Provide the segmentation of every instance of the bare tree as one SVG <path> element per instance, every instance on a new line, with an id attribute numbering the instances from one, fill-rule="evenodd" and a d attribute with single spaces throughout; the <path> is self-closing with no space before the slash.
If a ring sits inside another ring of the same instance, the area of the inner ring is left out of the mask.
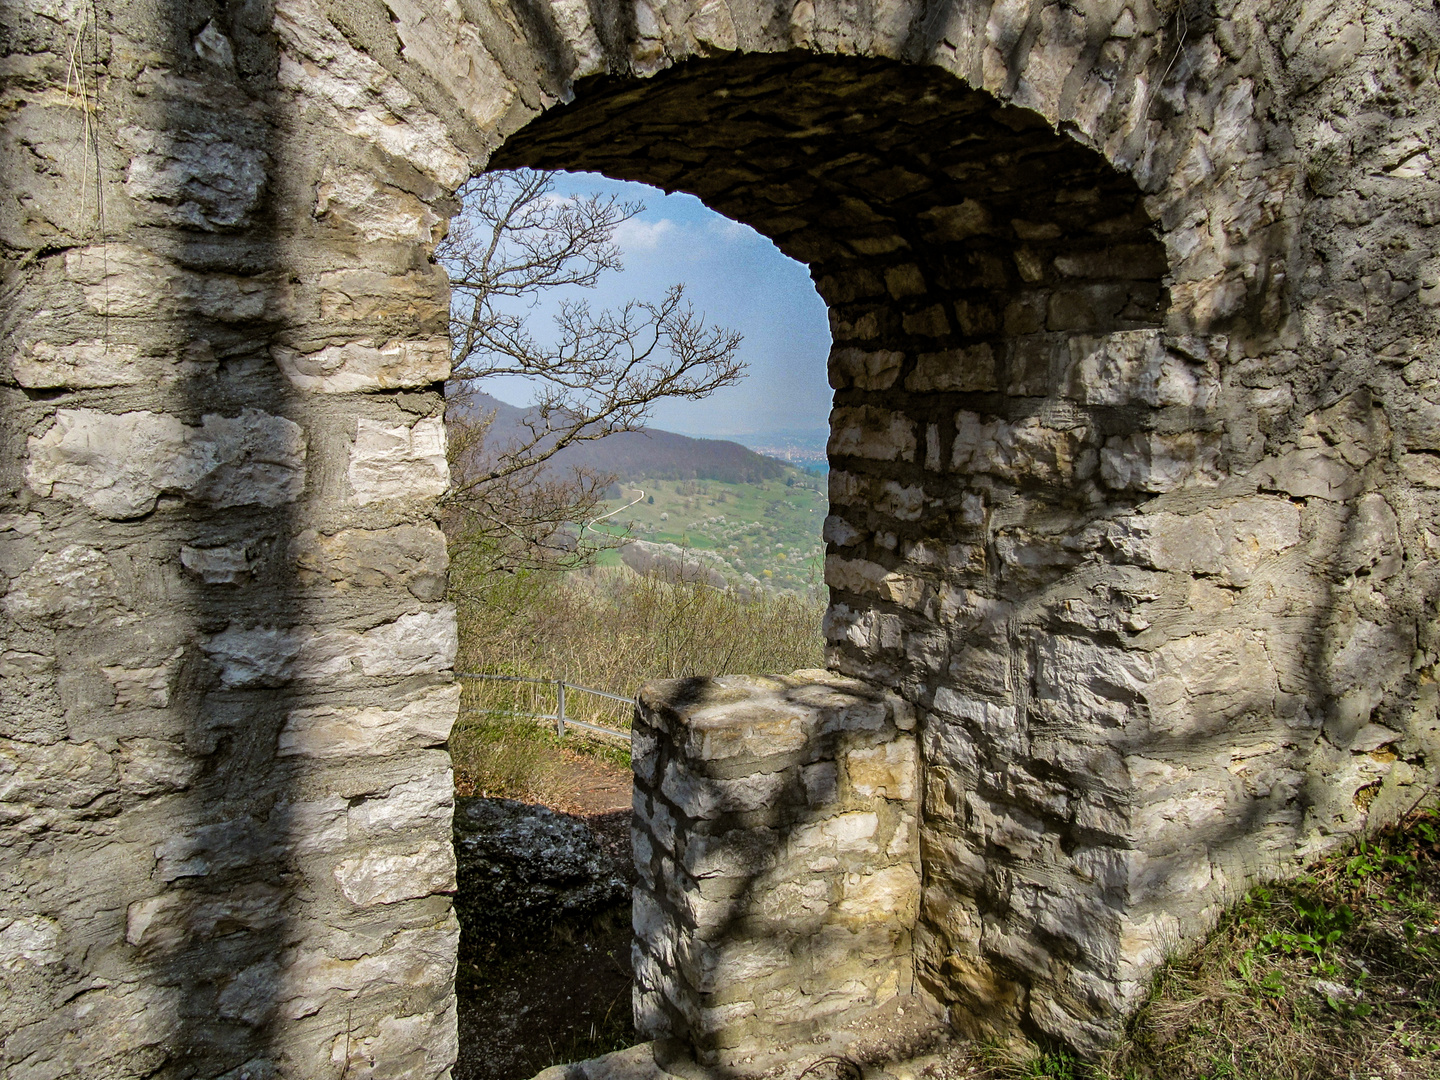
<path id="1" fill-rule="evenodd" d="M 461 188 L 462 208 L 436 255 L 450 274 L 453 365 L 448 412 L 454 489 L 447 501 L 447 527 L 456 557 L 454 585 L 460 594 L 480 592 L 493 571 L 578 564 L 593 554 L 595 538 L 576 534 L 571 525 L 591 518 L 612 478 L 550 464 L 567 446 L 641 428 L 655 403 L 668 398 L 699 399 L 742 378 L 745 366 L 737 357 L 740 334 L 705 322 L 685 298 L 683 285 L 672 286 L 658 302 L 631 301 L 617 310 L 593 313 L 586 302 L 569 298 L 560 302 L 553 339 L 542 343 L 531 332 L 528 315 L 542 293 L 565 287 L 593 288 L 602 272 L 622 268 L 614 231 L 644 207 L 606 196 L 559 197 L 554 172 L 522 170 L 481 174 Z M 529 379 L 536 396 L 518 431 L 492 432 L 493 415 L 475 406 L 474 395 L 490 379 L 514 375 Z"/>

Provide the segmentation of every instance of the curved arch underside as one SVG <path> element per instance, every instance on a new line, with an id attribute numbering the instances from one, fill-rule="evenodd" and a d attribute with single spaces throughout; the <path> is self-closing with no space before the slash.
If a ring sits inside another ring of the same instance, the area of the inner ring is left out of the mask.
<path id="1" fill-rule="evenodd" d="M 1036 919 L 1034 852 L 991 840 L 997 820 L 1024 820 L 1040 844 L 1058 844 L 1085 858 L 1123 842 L 1076 817 L 1075 803 L 1116 794 L 1085 762 L 1108 740 L 1067 711 L 1029 701 L 1048 674 L 1031 650 L 1054 635 L 1051 606 L 1068 602 L 1085 532 L 1157 490 L 1180 486 L 1215 468 L 1217 443 L 1202 414 L 1214 398 L 1215 366 L 1165 342 L 1167 257 L 1133 180 L 1029 110 L 1003 104 L 935 68 L 881 60 L 783 53 L 692 60 L 643 81 L 597 77 L 576 85 L 574 101 L 535 118 L 497 149 L 489 166 L 582 169 L 693 193 L 716 210 L 756 228 L 808 268 L 829 308 L 832 333 L 831 515 L 827 523 L 830 663 L 841 670 L 893 687 L 930 717 L 924 758 L 933 786 L 920 829 L 930 890 L 922 907 L 914 960 L 924 982 L 976 1032 L 1034 1027 L 1087 1046 L 1124 1011 L 1122 990 L 1097 1005 L 1078 992 L 1086 978 L 1112 987 L 1122 904 L 1095 938 L 1080 919 Z M 1103 888 L 1053 883 L 1061 910 L 1112 907 Z M 1027 941 L 1044 964 L 1019 961 L 995 940 Z M 1070 873 L 1076 858 L 1056 852 L 1043 874 Z M 1037 756 L 1032 739 L 1071 749 Z"/>
<path id="2" fill-rule="evenodd" d="M 1304 527 L 1298 508 L 1272 488 L 1190 518 L 1237 464 L 1235 397 L 1225 395 L 1226 338 L 1166 333 L 1242 310 L 1245 289 L 1207 300 L 1190 267 L 1173 266 L 1136 182 L 1033 111 L 1002 103 L 933 66 L 787 52 L 688 60 L 646 80 L 594 77 L 575 84 L 573 101 L 537 117 L 498 147 L 489 166 L 584 169 L 692 193 L 806 263 L 830 311 L 832 415 L 827 634 L 830 666 L 893 688 L 921 709 L 926 787 L 920 838 L 926 886 L 915 937 L 915 969 L 964 1027 L 989 1035 L 1027 1028 L 1093 1051 L 1113 1035 L 1167 941 L 1206 924 L 1232 879 L 1296 842 L 1306 811 L 1295 786 L 1247 788 L 1225 766 L 1239 728 L 1264 733 L 1268 775 L 1298 777 L 1311 767 L 1304 719 L 1280 715 L 1274 661 L 1250 643 L 1264 603 L 1259 590 L 1227 608 L 1228 629 L 1211 632 L 1189 607 L 1212 575 L 1229 588 L 1292 547 Z M 1256 292 L 1248 317 L 1279 324 L 1273 261 L 1244 273 Z M 1149 782 L 1133 755 L 1157 757 L 1188 778 L 1182 793 Z M 1209 808 L 1166 816 L 1193 797 Z M 1171 285 L 1178 276 L 1181 311 L 1171 310 Z"/>
<path id="3" fill-rule="evenodd" d="M 1134 182 L 1031 111 L 1001 104 L 938 69 L 889 61 L 787 53 L 690 61 L 643 81 L 594 78 L 577 85 L 575 103 L 553 108 L 507 139 L 490 159 L 490 168 L 531 167 L 586 170 L 694 194 L 712 208 L 770 237 L 785 254 L 807 265 L 829 307 L 836 343 L 929 352 L 991 343 L 996 370 L 974 372 L 973 381 L 1008 385 L 1026 361 L 1004 343 L 1044 335 L 1154 327 L 1163 318 L 1165 257 Z"/>

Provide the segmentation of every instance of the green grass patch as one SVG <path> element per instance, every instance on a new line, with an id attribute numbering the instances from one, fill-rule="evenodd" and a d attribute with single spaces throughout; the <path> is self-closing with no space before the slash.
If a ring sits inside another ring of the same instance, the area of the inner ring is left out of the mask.
<path id="1" fill-rule="evenodd" d="M 822 525 L 828 510 L 826 479 L 788 467 L 784 477 L 757 483 L 726 483 L 711 480 L 689 481 L 637 479 L 620 484 L 621 497 L 605 504 L 604 511 L 623 509 L 595 527 L 611 534 L 717 553 L 740 574 L 750 574 L 767 587 L 779 591 L 803 592 L 819 585 L 823 577 Z M 616 555 L 600 565 L 619 565 Z"/>
<path id="2" fill-rule="evenodd" d="M 1200 947 L 1164 966 L 1120 1046 L 1098 1064 L 1085 1064 L 1061 1053 L 1006 1060 L 991 1055 L 981 1073 L 995 1080 L 1049 1076 L 1074 1080 L 1354 1080 L 1440 1077 L 1440 818 L 1435 811 L 1416 811 L 1396 826 L 1325 860 L 1301 879 L 1253 888 Z"/>
<path id="3" fill-rule="evenodd" d="M 522 719 L 499 717 L 482 712 L 462 712 L 452 732 L 451 753 L 456 769 L 457 785 L 462 794 L 550 803 L 564 793 L 572 770 L 570 754 L 582 755 L 603 766 L 628 773 L 631 766 L 628 747 L 572 730 L 562 739 L 553 728 Z"/>

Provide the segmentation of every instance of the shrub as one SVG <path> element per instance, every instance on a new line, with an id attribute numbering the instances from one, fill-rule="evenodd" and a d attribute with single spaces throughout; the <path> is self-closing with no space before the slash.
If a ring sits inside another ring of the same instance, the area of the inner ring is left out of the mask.
<path id="1" fill-rule="evenodd" d="M 820 627 L 826 601 L 818 589 L 805 597 L 762 593 L 748 597 L 699 583 L 638 576 L 626 569 L 594 569 L 580 572 L 512 574 L 461 605 L 459 671 L 563 680 L 631 698 L 646 681 L 678 677 L 785 672 L 824 663 Z M 458 784 L 464 789 L 520 798 L 538 798 L 555 780 L 554 737 L 533 721 L 502 716 L 505 712 L 553 714 L 557 706 L 553 683 L 466 682 L 460 718 L 451 742 Z M 623 729 L 629 728 L 629 707 L 582 693 L 570 693 L 566 702 L 567 717 Z M 588 743 L 592 751 L 629 761 L 610 744 Z M 566 745 L 580 748 L 588 742 L 566 738 Z"/>

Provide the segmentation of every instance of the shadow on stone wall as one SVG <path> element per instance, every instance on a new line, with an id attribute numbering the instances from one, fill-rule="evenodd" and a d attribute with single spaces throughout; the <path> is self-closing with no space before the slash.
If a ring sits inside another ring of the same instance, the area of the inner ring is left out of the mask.
<path id="1" fill-rule="evenodd" d="M 340 367 L 385 361 L 364 336 L 444 330 L 443 280 L 410 270 L 410 244 L 365 246 L 346 225 L 316 224 L 317 158 L 339 134 L 313 125 L 282 91 L 272 6 L 160 3 L 6 13 L 7 47 L 27 74 L 11 84 L 28 103 L 6 122 L 40 152 L 5 158 L 17 197 L 6 212 L 8 393 L 7 649 L 25 661 L 7 676 L 6 760 L 14 766 L 5 793 L 13 925 L 50 943 L 6 958 L 5 1068 L 17 1075 L 248 1077 L 414 1068 L 440 1073 L 454 1054 L 451 783 L 443 745 L 455 712 L 453 616 L 443 607 L 444 545 L 428 511 L 446 482 L 433 363 L 403 370 L 404 350 L 384 373 L 342 371 L 342 385 L 304 383 L 309 355 L 339 341 Z M 66 172 L 64 191 L 36 159 Z"/>
<path id="2" fill-rule="evenodd" d="M 1146 195 L 1171 179 L 1154 162 L 1169 144 L 1121 147 L 1127 177 L 1026 111 L 1003 108 L 945 75 L 873 61 L 820 60 L 783 54 L 688 62 L 640 84 L 600 77 L 575 87 L 575 104 L 556 108 L 506 140 L 492 165 L 580 168 L 690 191 L 808 264 L 830 309 L 833 332 L 829 629 L 834 667 L 896 690 L 920 708 L 926 751 L 926 903 L 918 956 L 927 982 L 989 1034 L 1022 1028 L 1090 1051 L 1111 1038 L 1163 956 L 1210 925 L 1226 901 L 1359 826 L 1380 776 L 1418 777 L 1409 763 L 1392 770 L 1387 745 L 1424 756 L 1405 711 L 1419 688 L 1392 693 L 1385 725 L 1373 687 L 1400 687 L 1416 635 L 1385 617 L 1397 596 L 1355 607 L 1355 582 L 1395 577 L 1396 516 L 1385 500 L 1386 422 L 1368 395 L 1325 389 L 1322 365 L 1302 368 L 1293 305 L 1300 191 L 1285 167 L 1209 203 L 1225 261 L 1254 269 L 1240 282 L 1176 274 L 1161 229 L 1183 250 L 1181 210 Z M 1201 73 L 1208 22 L 1165 27 L 1155 48 L 1173 57 L 1145 106 L 1163 123 Z M 1213 100 L 1215 130 L 1251 115 L 1253 89 L 1240 83 Z"/>
<path id="3" fill-rule="evenodd" d="M 174 268 L 175 280 L 155 300 L 175 304 L 157 345 L 191 368 L 156 405 L 188 426 L 178 471 L 193 471 L 197 482 L 163 492 L 153 520 L 185 569 L 166 605 L 188 625 L 173 695 L 185 718 L 184 746 L 196 761 L 188 787 L 162 804 L 166 837 L 156 846 L 155 897 L 129 905 L 125 938 L 149 969 L 148 984 L 167 997 L 164 1075 L 268 1080 L 295 1051 L 289 1027 L 326 1003 L 313 997 L 297 1011 L 297 941 L 306 935 L 311 864 L 337 827 L 336 808 L 306 794 L 301 757 L 276 757 L 288 715 L 313 697 L 297 679 L 302 635 L 316 620 L 297 581 L 289 549 L 305 518 L 301 500 L 315 497 L 315 457 L 306 453 L 317 420 L 273 362 L 270 347 L 287 323 L 287 297 L 302 268 L 290 265 L 285 174 L 292 166 L 283 124 L 270 108 L 278 91 L 278 47 L 262 6 L 161 3 L 147 44 L 158 56 L 147 72 L 152 85 L 125 116 L 119 142 L 131 150 L 127 189 L 140 209 L 134 232 L 147 251 Z"/>
<path id="4" fill-rule="evenodd" d="M 957 3 L 903 21 L 929 60 L 1046 109 L 1103 152 L 932 67 L 800 51 L 742 55 L 736 25 L 706 4 L 675 39 L 592 0 L 597 57 L 543 5 L 517 4 L 516 50 L 549 67 L 526 100 L 568 99 L 503 143 L 492 165 L 585 168 L 693 192 L 810 266 L 833 317 L 829 659 L 916 705 L 925 753 L 920 976 L 982 1031 L 1022 1028 L 1092 1048 L 1111 1035 L 1155 964 L 1245 886 L 1404 804 L 1433 761 L 1439 405 L 1428 347 L 1435 337 L 1427 108 L 1437 16 L 1394 5 L 1316 7 L 1282 28 L 1244 7 L 1224 22 L 1071 5 L 995 6 L 983 32 Z M 444 551 L 394 567 L 439 535 L 422 520 L 444 479 L 433 459 L 441 400 L 422 388 L 443 348 L 443 285 L 423 256 L 445 180 L 500 135 L 470 131 L 470 148 L 381 141 L 375 130 L 446 123 L 420 105 L 400 119 L 352 74 L 329 99 L 321 77 L 366 34 L 353 6 L 160 4 L 5 7 L 14 109 L 6 113 L 7 403 L 6 789 L 7 871 L 5 1062 L 50 1075 L 266 1075 L 283 1056 L 309 1075 L 360 1069 L 442 1073 L 453 1054 L 448 796 L 442 794 L 447 619 L 438 602 Z M 869 12 L 818 26 L 803 3 L 745 41 L 884 51 L 888 32 Z M 360 342 L 384 334 L 433 358 L 370 394 L 379 349 Z M 369 240 L 361 227 L 396 206 L 409 231 Z M 272 21 L 296 59 L 281 92 Z M 393 25 L 380 22 L 386 63 L 403 70 Z M 607 66 L 653 79 L 568 78 Z M 93 222 L 87 180 L 105 195 L 106 219 Z M 93 16 L 93 57 L 71 46 Z M 316 394 L 296 395 L 276 358 Z M 96 80 L 77 94 L 75 58 Z"/>
<path id="5" fill-rule="evenodd" d="M 844 1028 L 914 988 L 912 929 L 919 905 L 918 776 L 913 710 L 895 695 L 817 670 L 787 676 L 675 680 L 650 684 L 640 694 L 634 729 L 635 810 L 634 841 L 639 880 L 634 895 L 635 1010 L 639 1031 L 657 1040 L 657 1061 L 683 1073 L 685 1062 L 717 1067 L 716 1075 L 757 1075 L 775 1063 L 844 1049 Z"/>

